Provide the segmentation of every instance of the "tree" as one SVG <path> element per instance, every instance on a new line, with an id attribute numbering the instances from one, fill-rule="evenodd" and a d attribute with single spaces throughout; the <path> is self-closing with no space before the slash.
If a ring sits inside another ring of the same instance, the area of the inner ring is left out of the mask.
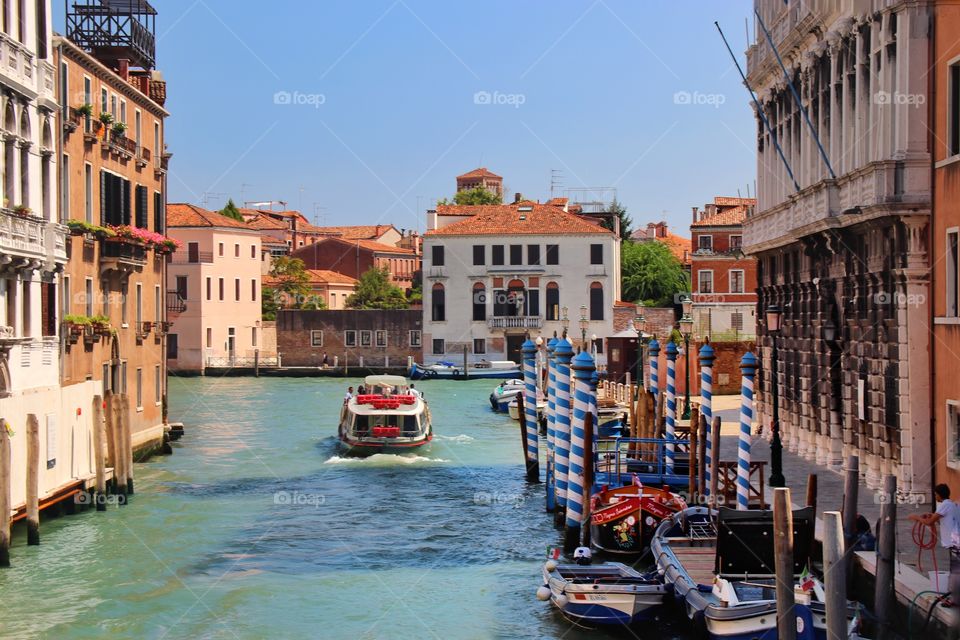
<path id="1" fill-rule="evenodd" d="M 353 309 L 408 309 L 408 302 L 402 290 L 390 283 L 390 271 L 385 267 L 383 268 L 372 268 L 361 275 L 354 293 L 346 299 L 346 307 Z"/>
<path id="2" fill-rule="evenodd" d="M 667 245 L 656 241 L 624 242 L 621 249 L 622 281 L 622 292 L 625 299 L 635 302 L 642 301 L 646 304 L 657 306 L 673 305 L 675 294 L 689 291 L 690 287 L 689 277 L 679 259 L 673 255 Z"/>
<path id="3" fill-rule="evenodd" d="M 223 209 L 219 213 L 227 217 L 243 222 L 244 220 L 242 215 L 232 200 L 233 199 L 228 199 L 228 201 Z"/>
<path id="4" fill-rule="evenodd" d="M 610 213 L 615 214 L 619 219 L 620 236 L 622 240 L 629 240 L 632 232 L 632 220 L 627 213 L 627 209 L 618 201 L 615 198 L 610 207 Z M 612 219 L 607 218 L 602 221 L 602 226 L 612 231 L 614 230 Z"/>
<path id="5" fill-rule="evenodd" d="M 453 196 L 453 203 L 459 205 L 481 205 L 502 204 L 502 197 L 496 193 L 482 187 L 475 187 L 477 188 L 459 191 Z M 437 202 L 438 205 L 446 205 L 450 204 L 449 200 L 445 198 Z"/>
<path id="6" fill-rule="evenodd" d="M 262 305 L 262 317 L 266 320 L 275 320 L 277 311 L 282 308 L 313 310 L 321 310 L 327 308 L 325 301 L 320 297 L 311 293 L 309 282 L 309 276 L 306 272 L 303 260 L 286 256 L 279 256 L 273 259 L 269 274 L 276 282 L 272 287 L 263 287 L 261 298 Z"/>

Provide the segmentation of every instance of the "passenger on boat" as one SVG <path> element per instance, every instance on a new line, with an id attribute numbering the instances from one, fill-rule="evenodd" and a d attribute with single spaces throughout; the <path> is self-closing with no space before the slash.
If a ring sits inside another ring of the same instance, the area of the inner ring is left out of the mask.
<path id="1" fill-rule="evenodd" d="M 422 399 L 423 395 L 419 390 L 415 389 L 415 385 L 411 383 L 409 390 L 410 395 L 413 395 L 418 397 Z"/>
<path id="2" fill-rule="evenodd" d="M 354 390 L 352 386 L 351 385 L 348 389 L 344 399 L 344 404 L 347 404 L 350 400 L 350 399 L 354 397 Z"/>
<path id="3" fill-rule="evenodd" d="M 364 395 L 367 393 L 365 385 L 360 385 L 357 391 L 357 395 Z"/>

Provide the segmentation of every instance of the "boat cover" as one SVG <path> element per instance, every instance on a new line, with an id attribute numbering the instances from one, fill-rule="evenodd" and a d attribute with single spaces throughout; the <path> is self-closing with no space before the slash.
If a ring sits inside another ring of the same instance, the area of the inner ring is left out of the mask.
<path id="1" fill-rule="evenodd" d="M 722 507 L 718 510 L 717 541 L 714 572 L 724 578 L 741 579 L 746 575 L 753 577 L 775 576 L 773 510 L 738 510 Z M 799 575 L 810 563 L 815 527 L 815 515 L 812 506 L 793 511 L 794 574 Z"/>

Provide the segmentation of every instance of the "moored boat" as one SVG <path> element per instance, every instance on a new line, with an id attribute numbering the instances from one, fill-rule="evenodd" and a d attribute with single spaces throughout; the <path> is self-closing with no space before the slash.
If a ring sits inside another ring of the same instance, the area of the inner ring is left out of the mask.
<path id="1" fill-rule="evenodd" d="M 414 380 L 427 379 L 480 379 L 515 378 L 521 374 L 520 367 L 512 361 L 486 361 L 468 365 L 465 373 L 463 366 L 447 361 L 440 361 L 430 365 L 413 363 L 410 370 L 410 378 Z"/>
<path id="2" fill-rule="evenodd" d="M 501 382 L 491 393 L 489 398 L 491 406 L 494 411 L 505 413 L 508 412 L 508 406 L 516 397 L 516 393 L 524 393 L 524 381 L 521 379 L 508 379 Z"/>
<path id="3" fill-rule="evenodd" d="M 403 376 L 381 375 L 370 375 L 364 379 L 365 393 L 353 396 L 342 406 L 338 435 L 342 446 L 350 453 L 365 455 L 377 453 L 394 453 L 416 449 L 430 442 L 433 436 L 430 410 L 422 396 L 410 389 L 409 382 Z"/>
<path id="4" fill-rule="evenodd" d="M 685 508 L 686 504 L 681 496 L 668 490 L 635 484 L 619 487 L 603 486 L 592 498 L 590 529 L 592 547 L 609 554 L 637 558 L 648 550 L 655 530 L 662 520 Z"/>
<path id="5" fill-rule="evenodd" d="M 596 564 L 561 564 L 554 560 L 548 560 L 543 567 L 543 586 L 537 591 L 537 597 L 542 600 L 550 600 L 556 608 L 571 620 L 589 625 L 627 625 L 654 618 L 662 605 L 667 591 L 665 586 L 656 574 L 643 574 L 621 563 L 607 562 Z"/>

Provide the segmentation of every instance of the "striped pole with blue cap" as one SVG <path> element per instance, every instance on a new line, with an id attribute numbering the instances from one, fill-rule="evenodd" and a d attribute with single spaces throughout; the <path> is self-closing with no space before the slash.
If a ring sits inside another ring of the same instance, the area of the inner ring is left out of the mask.
<path id="1" fill-rule="evenodd" d="M 659 430 L 660 426 L 659 417 L 659 387 L 658 364 L 660 348 L 659 342 L 654 337 L 648 345 L 649 359 L 650 359 L 649 366 L 650 372 L 649 377 L 650 391 L 653 396 L 654 414 L 653 418 L 654 422 L 654 428 L 651 434 L 654 438 L 659 437 Z"/>
<path id="2" fill-rule="evenodd" d="M 554 353 L 556 360 L 555 421 L 555 444 L 556 456 L 555 460 L 558 510 L 566 508 L 567 504 L 570 441 L 570 365 L 573 354 L 572 344 L 564 338 L 557 340 Z"/>
<path id="3" fill-rule="evenodd" d="M 546 385 L 547 407 L 546 411 L 547 425 L 546 491 L 546 506 L 547 512 L 554 512 L 556 508 L 555 447 L 555 399 L 556 367 L 554 350 L 557 342 L 556 338 L 552 338 L 546 342 L 546 356 L 547 378 Z"/>
<path id="4" fill-rule="evenodd" d="M 666 406 L 666 430 L 665 461 L 666 473 L 670 474 L 674 473 L 675 463 L 676 415 L 676 361 L 679 352 L 675 343 L 671 340 L 667 345 L 665 350 L 667 361 Z"/>
<path id="5" fill-rule="evenodd" d="M 521 350 L 523 358 L 524 390 L 524 413 L 521 417 L 524 421 L 526 436 L 526 469 L 527 481 L 539 482 L 539 438 L 537 416 L 536 390 L 537 386 L 536 373 L 536 346 L 533 341 L 528 339 L 523 344 Z"/>
<path id="6" fill-rule="evenodd" d="M 566 524 L 564 546 L 567 552 L 573 551 L 580 543 L 581 526 L 590 526 L 583 521 L 585 512 L 585 501 L 589 499 L 590 488 L 587 484 L 587 464 L 592 465 L 592 460 L 586 460 L 585 426 L 586 416 L 592 412 L 591 387 L 590 381 L 595 370 L 594 360 L 587 351 L 581 351 L 573 360 L 572 366 L 575 377 L 573 411 L 571 426 L 571 440 L 568 482 Z"/>
<path id="7" fill-rule="evenodd" d="M 712 370 L 715 359 L 715 353 L 708 339 L 699 351 L 699 357 L 701 369 L 701 399 L 700 414 L 704 420 L 704 429 L 705 445 L 704 460 L 705 476 L 704 485 L 708 493 L 711 486 L 712 442 L 711 434 L 712 426 Z"/>
<path id="8" fill-rule="evenodd" d="M 753 400 L 754 378 L 758 365 L 757 359 L 750 351 L 743 355 L 740 366 L 742 373 L 740 432 L 738 448 L 737 501 L 737 510 L 749 510 L 750 469 L 751 455 L 751 431 L 753 416 Z"/>

